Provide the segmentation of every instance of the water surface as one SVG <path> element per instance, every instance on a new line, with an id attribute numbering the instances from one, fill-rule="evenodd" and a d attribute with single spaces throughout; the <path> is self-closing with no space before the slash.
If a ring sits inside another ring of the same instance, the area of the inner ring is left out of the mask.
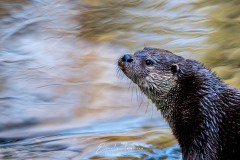
<path id="1" fill-rule="evenodd" d="M 167 49 L 186 58 L 198 59 L 211 68 L 228 83 L 236 87 L 240 87 L 239 15 L 240 5 L 238 1 L 213 1 L 209 2 L 204 0 L 194 1 L 186 0 L 182 1 L 172 0 L 155 1 L 135 0 L 131 1 L 123 0 L 116 1 L 112 0 L 101 1 L 97 0 L 31 0 L 5 0 L 0 3 L 0 108 L 1 113 L 0 130 L 0 159 L 134 159 L 181 159 L 180 149 L 167 124 L 162 118 L 160 113 L 139 91 L 129 80 L 117 74 L 116 60 L 124 54 L 133 52 L 147 46 Z"/>

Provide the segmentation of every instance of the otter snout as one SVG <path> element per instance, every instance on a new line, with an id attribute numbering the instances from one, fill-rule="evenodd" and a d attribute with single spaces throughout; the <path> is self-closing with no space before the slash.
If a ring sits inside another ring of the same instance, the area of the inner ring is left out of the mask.
<path id="1" fill-rule="evenodd" d="M 133 58 L 132 55 L 127 54 L 123 55 L 120 59 L 119 57 L 118 63 L 118 65 L 123 71 L 126 66 L 127 65 L 132 63 L 133 62 Z"/>
<path id="2" fill-rule="evenodd" d="M 121 58 L 122 62 L 127 62 L 131 63 L 133 60 L 132 56 L 128 54 L 126 54 Z"/>

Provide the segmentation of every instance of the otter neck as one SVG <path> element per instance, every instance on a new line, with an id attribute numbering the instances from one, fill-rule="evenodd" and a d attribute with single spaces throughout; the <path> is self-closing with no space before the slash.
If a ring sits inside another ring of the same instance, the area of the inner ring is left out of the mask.
<path id="1" fill-rule="evenodd" d="M 219 153 L 219 150 L 221 150 L 221 144 L 219 144 L 219 129 L 218 127 L 221 122 L 222 116 L 224 115 L 224 111 L 219 110 L 218 105 L 213 102 L 217 99 L 221 100 L 224 95 L 221 94 L 221 91 L 225 91 L 226 87 L 222 82 L 213 76 L 206 81 L 195 79 L 196 80 L 191 79 L 188 81 L 184 80 L 184 83 L 180 83 L 180 85 L 169 92 L 164 98 L 157 100 L 153 100 L 157 107 L 161 112 L 163 116 L 168 122 L 170 126 L 182 149 L 183 155 L 192 155 L 192 158 L 199 156 L 198 154 L 202 154 L 204 156 L 203 159 L 211 159 L 211 157 L 206 156 L 212 156 L 216 158 L 219 155 L 213 155 L 215 154 L 208 155 L 209 150 L 215 153 Z M 219 148 L 215 147 L 214 148 L 211 146 L 219 146 Z"/>

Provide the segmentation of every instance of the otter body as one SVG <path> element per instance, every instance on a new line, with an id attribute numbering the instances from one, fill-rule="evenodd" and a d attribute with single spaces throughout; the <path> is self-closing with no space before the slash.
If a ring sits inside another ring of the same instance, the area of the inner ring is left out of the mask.
<path id="1" fill-rule="evenodd" d="M 200 63 L 194 60 L 185 59 L 166 50 L 153 48 L 144 48 L 143 50 L 135 52 L 134 55 L 124 55 L 118 62 L 119 67 L 127 77 L 137 84 L 143 93 L 153 101 L 169 124 L 173 132 L 181 147 L 184 160 L 231 160 L 240 159 L 240 90 L 231 87 L 224 83 L 213 73 L 207 68 Z"/>

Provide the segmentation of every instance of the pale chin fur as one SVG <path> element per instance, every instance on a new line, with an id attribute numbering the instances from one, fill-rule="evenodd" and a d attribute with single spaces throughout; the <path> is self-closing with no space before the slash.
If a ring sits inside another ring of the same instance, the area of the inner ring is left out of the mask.
<path id="1" fill-rule="evenodd" d="M 159 75 L 161 74 L 151 73 L 150 74 L 140 81 L 139 82 L 138 84 L 141 89 L 149 98 L 157 100 L 161 100 L 165 98 L 172 88 L 173 88 L 177 85 L 176 78 L 171 74 Z"/>

